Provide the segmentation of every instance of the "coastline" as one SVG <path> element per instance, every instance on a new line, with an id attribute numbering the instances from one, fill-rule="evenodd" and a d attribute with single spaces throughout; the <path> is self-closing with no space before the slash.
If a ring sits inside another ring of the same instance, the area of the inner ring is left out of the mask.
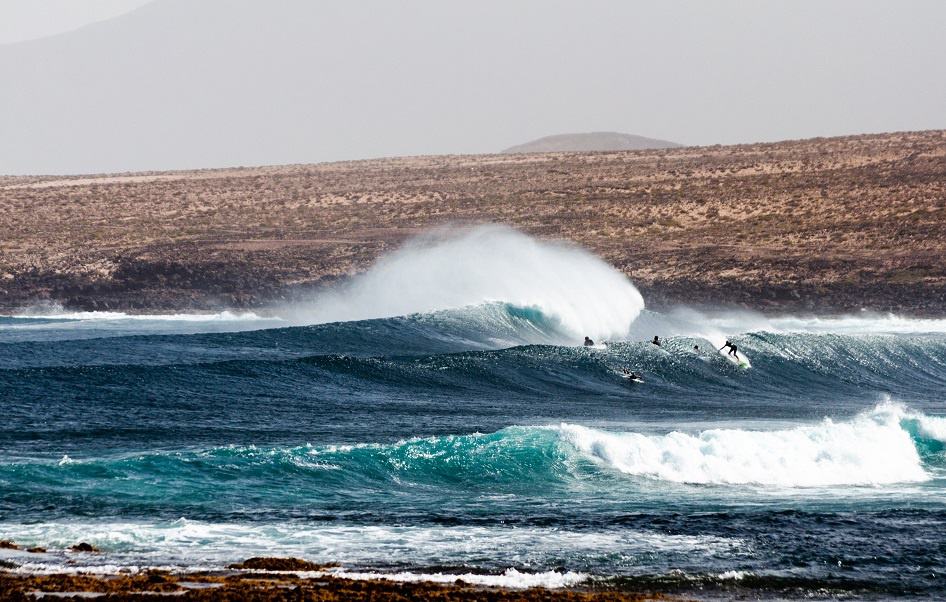
<path id="1" fill-rule="evenodd" d="M 648 309 L 664 311 L 680 307 L 714 311 L 750 311 L 768 315 L 802 315 L 833 316 L 855 315 L 865 312 L 921 318 L 946 316 L 946 292 L 932 291 L 921 283 L 885 284 L 805 284 L 777 286 L 737 283 L 706 289 L 701 282 L 683 280 L 657 285 L 643 285 L 631 280 L 644 298 Z M 245 292 L 232 295 L 206 294 L 198 292 L 164 295 L 132 289 L 104 289 L 100 286 L 91 294 L 82 286 L 62 290 L 60 296 L 49 298 L 25 295 L 10 295 L 0 298 L 0 315 L 17 315 L 42 314 L 51 307 L 57 312 L 121 312 L 133 315 L 191 313 L 278 313 L 278 308 L 308 301 L 348 279 L 341 278 L 319 286 L 299 285 Z"/>
<path id="2" fill-rule="evenodd" d="M 562 587 L 516 587 L 469 583 L 459 579 L 451 582 L 420 579 L 412 580 L 379 577 L 355 578 L 334 575 L 324 569 L 332 568 L 293 558 L 253 558 L 243 563 L 218 570 L 169 570 L 148 568 L 132 571 L 119 569 L 106 573 L 40 573 L 16 572 L 9 561 L 0 562 L 0 598 L 7 600 L 28 600 L 52 596 L 58 599 L 85 599 L 103 597 L 109 600 L 137 600 L 168 596 L 183 600 L 253 600 L 257 601 L 308 600 L 324 601 L 371 600 L 377 602 L 411 600 L 463 601 L 486 600 L 501 602 L 637 602 L 656 600 L 683 600 L 687 598 L 654 592 L 633 592 L 608 586 L 600 587 L 584 584 Z"/>
<path id="3" fill-rule="evenodd" d="M 412 237 L 436 228 L 489 223 L 506 225 L 539 239 L 572 242 L 596 255 L 629 277 L 651 306 L 696 305 L 750 308 L 765 311 L 837 313 L 865 310 L 923 315 L 946 314 L 946 206 L 941 188 L 946 169 L 946 130 L 827 138 L 774 143 L 623 152 L 411 157 L 325 164 L 134 174 L 6 178 L 0 186 L 0 248 L 0 309 L 7 311 L 45 302 L 79 310 L 164 311 L 256 308 L 296 300 L 359 273 Z"/>

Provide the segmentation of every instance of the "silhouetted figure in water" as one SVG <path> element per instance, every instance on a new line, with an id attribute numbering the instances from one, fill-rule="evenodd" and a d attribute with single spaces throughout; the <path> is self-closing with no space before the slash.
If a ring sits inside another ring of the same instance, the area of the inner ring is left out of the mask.
<path id="1" fill-rule="evenodd" d="M 586 347 L 590 347 L 595 345 L 594 341 L 587 336 L 585 336 L 584 342 L 584 346 Z"/>
<path id="2" fill-rule="evenodd" d="M 694 345 L 694 352 L 698 354 L 700 353 L 700 350 L 699 345 Z"/>
<path id="3" fill-rule="evenodd" d="M 653 345 L 655 345 L 659 347 L 661 346 L 661 341 L 660 341 L 658 336 L 656 334 L 651 342 L 652 342 Z"/>
<path id="4" fill-rule="evenodd" d="M 727 355 L 731 355 L 737 358 L 737 346 L 728 340 L 724 344 L 720 349 L 720 351 L 728 347 L 731 348 Z"/>
<path id="5" fill-rule="evenodd" d="M 642 377 L 635 372 L 633 371 L 629 371 L 626 367 L 622 369 L 625 376 L 630 379 L 635 380 L 643 380 Z"/>

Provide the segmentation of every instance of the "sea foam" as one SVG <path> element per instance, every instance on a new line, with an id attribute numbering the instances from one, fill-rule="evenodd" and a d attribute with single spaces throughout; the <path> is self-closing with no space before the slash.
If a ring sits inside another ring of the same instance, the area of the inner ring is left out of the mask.
<path id="1" fill-rule="evenodd" d="M 572 245 L 542 241 L 506 227 L 481 226 L 469 229 L 447 229 L 435 231 L 412 240 L 345 285 L 317 297 L 313 302 L 291 308 L 297 322 L 320 323 L 390 317 L 499 303 L 525 308 L 537 308 L 546 316 L 556 320 L 570 337 L 618 338 L 624 336 L 644 306 L 643 298 L 626 276 L 591 253 Z"/>
<path id="2" fill-rule="evenodd" d="M 675 432 L 662 435 L 607 432 L 579 425 L 563 424 L 558 427 L 564 440 L 589 457 L 622 473 L 681 483 L 708 484 L 750 484 L 795 487 L 814 487 L 840 485 L 876 485 L 907 482 L 920 482 L 930 479 L 911 434 L 903 425 L 908 421 L 917 423 L 920 434 L 941 441 L 946 432 L 945 420 L 911 413 L 900 405 L 885 403 L 849 421 L 842 422 L 826 419 L 819 424 L 772 431 L 729 429 L 710 429 L 694 434 Z"/>

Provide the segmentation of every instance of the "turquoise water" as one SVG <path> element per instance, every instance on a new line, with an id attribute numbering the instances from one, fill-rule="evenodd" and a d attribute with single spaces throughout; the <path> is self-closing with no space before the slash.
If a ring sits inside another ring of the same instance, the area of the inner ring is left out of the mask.
<path id="1" fill-rule="evenodd" d="M 946 557 L 946 410 L 946 340 L 941 323 L 877 318 L 763 321 L 707 317 L 751 359 L 752 369 L 741 370 L 710 349 L 711 340 L 687 332 L 694 319 L 645 311 L 627 336 L 600 349 L 584 349 L 558 318 L 534 307 L 495 303 L 455 310 L 306 326 L 248 316 L 139 318 L 89 314 L 47 318 L 0 318 L 0 538 L 49 548 L 45 555 L 10 553 L 3 557 L 29 571 L 100 570 L 139 566 L 220 567 L 253 555 L 294 555 L 318 562 L 339 562 L 344 574 L 446 575 L 509 585 L 598 583 L 721 598 L 741 594 L 762 597 L 939 597 L 946 594 L 942 581 Z M 66 551 L 81 540 L 105 551 L 92 557 Z M 621 379 L 624 366 L 644 374 L 643 385 Z M 667 337 L 660 350 L 646 342 L 656 331 Z M 738 332 L 726 320 L 750 325 Z"/>

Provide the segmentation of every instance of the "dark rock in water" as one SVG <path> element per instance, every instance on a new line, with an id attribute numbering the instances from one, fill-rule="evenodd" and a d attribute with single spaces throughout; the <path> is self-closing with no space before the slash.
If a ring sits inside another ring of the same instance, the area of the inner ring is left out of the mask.
<path id="1" fill-rule="evenodd" d="M 99 552 L 100 550 L 92 545 L 85 542 L 82 542 L 78 544 L 71 547 L 70 550 L 77 552 Z"/>
<path id="2" fill-rule="evenodd" d="M 146 579 L 149 584 L 171 583 L 167 574 L 161 571 L 148 571 L 146 575 Z"/>
<path id="3" fill-rule="evenodd" d="M 26 552 L 33 553 L 44 553 L 47 551 L 46 548 L 40 546 L 36 546 L 36 547 L 27 548 Z"/>
<path id="4" fill-rule="evenodd" d="M 253 557 L 241 563 L 231 564 L 227 568 L 236 569 L 266 570 L 281 571 L 319 571 L 330 567 L 339 566 L 336 564 L 319 564 L 296 558 L 262 557 Z"/>
<path id="5" fill-rule="evenodd" d="M 5 560 L 0 559 L 0 569 L 14 569 L 18 567 L 18 566 L 20 566 L 13 562 Z"/>
<path id="6" fill-rule="evenodd" d="M 16 550 L 20 547 L 12 541 L 8 540 L 0 540 L 0 549 L 11 549 Z"/>

